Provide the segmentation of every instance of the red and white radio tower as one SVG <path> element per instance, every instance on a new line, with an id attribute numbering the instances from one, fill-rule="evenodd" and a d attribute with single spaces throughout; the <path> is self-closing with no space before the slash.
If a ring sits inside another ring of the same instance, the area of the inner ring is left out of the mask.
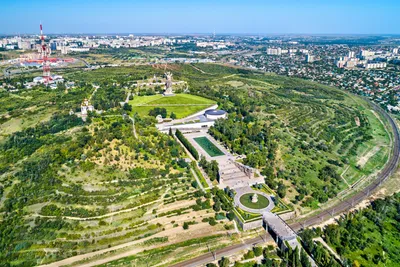
<path id="1" fill-rule="evenodd" d="M 41 54 L 43 62 L 43 76 L 45 84 L 48 84 L 51 79 L 52 79 L 50 73 L 50 65 L 48 60 L 48 56 L 51 54 L 51 50 L 49 46 L 45 43 L 45 41 L 42 28 L 42 24 L 40 24 L 40 29 L 41 35 L 40 40 L 41 38 Z"/>

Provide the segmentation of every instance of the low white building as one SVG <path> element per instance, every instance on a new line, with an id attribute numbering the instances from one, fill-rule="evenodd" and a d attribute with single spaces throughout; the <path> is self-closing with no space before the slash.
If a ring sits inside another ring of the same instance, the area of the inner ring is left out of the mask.
<path id="1" fill-rule="evenodd" d="M 227 112 L 223 110 L 210 109 L 210 110 L 205 111 L 204 116 L 209 120 L 225 119 L 227 116 Z"/>
<path id="2" fill-rule="evenodd" d="M 63 77 L 60 75 L 52 75 L 50 80 L 49 81 L 50 85 L 51 84 L 63 83 L 64 81 Z M 33 78 L 33 83 L 37 84 L 36 85 L 45 83 L 46 80 L 41 76 L 40 76 Z"/>
<path id="3" fill-rule="evenodd" d="M 83 116 L 87 115 L 88 111 L 93 112 L 94 110 L 94 109 L 93 105 L 90 104 L 88 99 L 85 99 L 81 105 L 81 113 Z"/>

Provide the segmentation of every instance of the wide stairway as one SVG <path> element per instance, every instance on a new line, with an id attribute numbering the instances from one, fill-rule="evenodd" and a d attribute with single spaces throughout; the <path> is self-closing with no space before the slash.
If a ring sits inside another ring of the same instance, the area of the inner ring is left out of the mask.
<path id="1" fill-rule="evenodd" d="M 237 188 L 247 186 L 249 186 L 251 181 L 247 175 L 242 171 L 231 161 L 225 161 L 219 163 L 220 175 L 221 182 L 224 186 L 228 186 L 231 188 Z"/>

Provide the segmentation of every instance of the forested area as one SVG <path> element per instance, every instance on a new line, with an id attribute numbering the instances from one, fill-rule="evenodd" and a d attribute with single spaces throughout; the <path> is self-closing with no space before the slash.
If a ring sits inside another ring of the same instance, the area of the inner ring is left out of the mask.
<path id="1" fill-rule="evenodd" d="M 231 115 L 227 120 L 217 120 L 214 126 L 209 129 L 209 133 L 218 140 L 227 144 L 229 148 L 237 154 L 246 155 L 244 163 L 252 167 L 259 168 L 261 169 L 267 165 L 274 165 L 274 162 L 277 145 L 267 125 L 257 122 L 255 118 L 250 115 L 246 116 L 246 120 L 244 122 L 241 115 Z"/>
<path id="2" fill-rule="evenodd" d="M 126 209 L 158 200 L 167 184 L 176 188 L 189 188 L 192 179 L 184 177 L 186 167 L 181 164 L 183 152 L 178 143 L 169 135 L 161 135 L 153 128 L 148 127 L 149 123 L 147 119 L 137 118 L 136 124 L 141 135 L 139 140 L 132 135 L 132 124 L 130 120 L 122 119 L 121 115 L 112 115 L 105 117 L 98 115 L 89 118 L 85 123 L 74 115 L 56 113 L 50 120 L 11 134 L 1 144 L 1 158 L 3 175 L 1 181 L 0 194 L 5 197 L 0 209 L 2 213 L 2 222 L 0 226 L 0 261 L 6 265 L 12 262 L 25 266 L 37 265 L 38 259 L 55 260 L 74 255 L 79 251 L 86 251 L 138 238 L 145 233 L 152 234 L 161 230 L 158 226 L 148 225 L 138 229 L 132 228 L 135 223 L 140 222 L 140 213 L 136 213 L 133 218 L 125 221 L 119 231 L 125 229 L 126 233 L 113 237 L 114 230 L 110 231 L 108 223 L 102 223 L 95 227 L 86 229 L 87 223 L 62 219 L 63 215 L 78 218 L 88 218 L 106 214 L 117 209 L 109 207 L 109 203 L 120 203 L 118 210 Z M 96 183 L 110 183 L 107 187 L 99 191 L 87 191 L 86 185 L 92 186 Z M 80 177 L 94 173 L 93 178 L 83 183 Z M 47 254 L 36 246 L 54 249 L 54 253 Z M 94 232 L 87 237 L 87 230 Z M 37 216 L 30 216 L 33 210 Z M 65 237 L 65 241 L 55 241 Z M 163 179 L 153 179 L 158 176 Z M 99 220 L 94 220 L 96 226 Z M 116 183 L 109 182 L 116 179 Z"/>
<path id="3" fill-rule="evenodd" d="M 200 74 L 191 72 L 185 67 L 186 74 L 193 80 L 189 81 L 190 93 L 216 100 L 221 108 L 229 113 L 227 120 L 217 120 L 214 126 L 208 132 L 234 153 L 245 156 L 242 160 L 244 164 L 260 169 L 265 178 L 265 182 L 273 189 L 279 191 L 280 196 L 289 198 L 288 200 L 300 207 L 314 209 L 348 187 L 346 183 L 352 184 L 365 175 L 372 173 L 375 169 L 383 166 L 386 161 L 382 155 L 371 164 L 360 166 L 357 160 L 366 148 L 371 149 L 378 142 L 389 142 L 388 135 L 373 114 L 366 114 L 366 110 L 371 108 L 368 104 L 359 99 L 350 98 L 347 94 L 337 89 L 302 80 L 272 75 L 265 75 L 250 71 L 244 72 L 219 66 L 211 66 L 199 64 L 196 67 L 214 74 L 202 83 L 198 83 Z M 346 170 L 345 181 L 339 176 Z M 374 129 L 371 124 L 371 117 L 374 121 Z M 379 127 L 379 134 L 375 132 Z M 291 194 L 285 193 L 289 190 Z M 226 79 L 221 77 L 231 77 Z"/>
<path id="4" fill-rule="evenodd" d="M 332 257 L 323 247 L 320 243 L 316 243 L 312 241 L 313 238 L 321 236 L 330 247 L 340 256 L 341 260 L 345 266 L 399 266 L 400 262 L 400 257 L 398 250 L 400 243 L 400 217 L 399 213 L 400 207 L 400 192 L 383 199 L 374 200 L 371 205 L 363 209 L 346 214 L 337 220 L 337 223 L 328 225 L 322 229 L 305 230 L 301 235 L 306 245 L 308 250 L 312 252 L 317 261 L 322 266 L 332 266 L 327 263 L 333 261 Z"/>
<path id="5" fill-rule="evenodd" d="M 125 90 L 123 89 L 119 86 L 107 84 L 102 84 L 97 90 L 92 99 L 94 108 L 97 110 L 108 110 L 112 108 L 118 107 L 120 105 L 119 103 L 125 100 L 126 94 Z"/>

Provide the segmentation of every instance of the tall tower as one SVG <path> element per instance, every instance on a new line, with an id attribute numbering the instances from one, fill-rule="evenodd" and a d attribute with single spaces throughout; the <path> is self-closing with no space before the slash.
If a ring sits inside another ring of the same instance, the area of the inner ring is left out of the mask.
<path id="1" fill-rule="evenodd" d="M 50 65 L 48 60 L 48 56 L 51 54 L 51 50 L 49 46 L 45 43 L 45 41 L 42 28 L 42 24 L 40 24 L 40 28 L 41 38 L 40 36 L 41 42 L 41 54 L 43 62 L 43 76 L 45 84 L 48 84 L 51 79 L 50 70 Z"/>

